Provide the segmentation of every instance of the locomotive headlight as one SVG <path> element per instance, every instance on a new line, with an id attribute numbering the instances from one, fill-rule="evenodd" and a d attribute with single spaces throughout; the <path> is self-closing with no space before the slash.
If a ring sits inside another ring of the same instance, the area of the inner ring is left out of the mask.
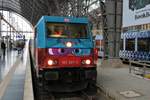
<path id="1" fill-rule="evenodd" d="M 47 62 L 47 64 L 50 66 L 59 64 L 57 63 L 59 62 L 55 59 L 51 60 L 53 59 L 49 59 Z"/>
<path id="2" fill-rule="evenodd" d="M 91 60 L 90 59 L 86 59 L 82 61 L 82 64 L 90 65 L 91 64 Z"/>
<path id="3" fill-rule="evenodd" d="M 89 65 L 90 63 L 91 65 L 91 61 L 92 60 L 89 59 L 85 60 L 85 64 Z"/>
<path id="4" fill-rule="evenodd" d="M 66 45 L 66 47 L 72 47 L 72 43 L 71 42 L 67 42 Z"/>
<path id="5" fill-rule="evenodd" d="M 48 65 L 53 65 L 53 60 L 49 59 L 51 60 L 48 60 L 48 63 L 47 61 Z"/>

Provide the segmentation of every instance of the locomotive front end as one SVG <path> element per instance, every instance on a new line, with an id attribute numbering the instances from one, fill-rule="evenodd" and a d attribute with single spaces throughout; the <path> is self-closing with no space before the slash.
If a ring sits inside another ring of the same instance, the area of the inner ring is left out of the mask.
<path id="1" fill-rule="evenodd" d="M 88 20 L 85 18 L 74 18 L 54 17 L 49 17 L 47 16 L 43 18 L 45 23 L 46 24 L 40 24 L 45 26 L 38 26 L 45 28 L 41 30 L 42 34 L 40 36 L 40 32 L 37 36 L 36 45 L 37 45 L 41 48 L 35 48 L 36 65 L 37 63 L 36 72 L 37 78 L 41 81 L 44 86 L 48 86 L 51 91 L 66 91 L 64 92 L 77 91 L 85 88 L 89 85 L 94 84 L 96 83 L 97 73 L 96 69 L 97 57 L 97 51 L 94 47 L 91 33 Z"/>

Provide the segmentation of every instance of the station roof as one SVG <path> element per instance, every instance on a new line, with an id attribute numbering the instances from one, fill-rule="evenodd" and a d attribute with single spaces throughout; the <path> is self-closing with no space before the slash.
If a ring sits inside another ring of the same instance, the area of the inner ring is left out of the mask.
<path id="1" fill-rule="evenodd" d="M 86 16 L 89 10 L 88 10 L 90 6 L 99 1 L 101 0 L 0 0 L 0 6 L 1 10 L 6 10 L 15 12 L 21 15 L 27 19 L 32 25 L 35 25 L 40 18 L 44 15 L 59 16 L 69 16 L 67 15 L 74 16 Z"/>

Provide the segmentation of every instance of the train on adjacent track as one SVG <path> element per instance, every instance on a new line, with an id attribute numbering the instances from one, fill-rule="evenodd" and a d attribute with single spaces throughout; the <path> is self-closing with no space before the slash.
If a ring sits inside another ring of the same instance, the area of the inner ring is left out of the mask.
<path id="1" fill-rule="evenodd" d="M 150 31 L 148 30 L 144 30 L 142 31 L 128 31 L 121 34 L 121 46 L 119 54 L 120 58 L 126 60 L 134 60 L 145 61 L 149 61 L 150 59 Z"/>
<path id="2" fill-rule="evenodd" d="M 43 16 L 38 22 L 35 27 L 35 34 L 34 39 L 30 41 L 30 55 L 32 60 L 33 66 L 33 70 L 34 76 L 39 84 L 40 87 L 41 85 L 44 89 L 48 89 L 49 91 L 64 92 L 71 92 L 81 90 L 91 85 L 97 84 L 96 83 L 97 75 L 97 71 L 96 69 L 97 65 L 98 53 L 97 49 L 94 46 L 91 29 L 91 24 L 87 18 L 68 17 L 48 16 Z"/>

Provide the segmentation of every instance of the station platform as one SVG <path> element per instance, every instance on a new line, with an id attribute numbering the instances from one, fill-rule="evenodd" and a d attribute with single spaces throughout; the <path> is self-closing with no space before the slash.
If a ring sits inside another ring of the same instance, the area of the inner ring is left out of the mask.
<path id="1" fill-rule="evenodd" d="M 17 51 L 12 51 L 14 50 L 9 51 L 11 50 L 6 50 L 5 52 L 5 56 L 1 55 L 0 58 L 0 83 L 2 81 L 7 74 L 9 70 L 10 68 L 11 70 L 12 65 L 16 62 L 17 56 Z"/>
<path id="2" fill-rule="evenodd" d="M 18 54 L 18 52 L 16 50 L 6 51 L 6 56 L 1 58 L 0 71 L 0 91 L 0 100 L 33 100 L 33 96 L 32 83 L 31 75 L 30 62 L 28 50 L 28 42 L 30 41 L 27 41 L 23 52 L 21 53 L 23 54 Z"/>
<path id="3" fill-rule="evenodd" d="M 97 68 L 98 70 L 98 84 L 106 94 L 114 100 L 150 100 L 150 81 L 149 79 L 145 79 L 129 73 L 129 65 L 125 65 L 123 64 L 117 65 L 112 67 L 113 64 L 111 62 L 107 61 L 107 65 L 103 64 L 103 63 Z"/>
<path id="4" fill-rule="evenodd" d="M 149 96 L 150 90 L 150 80 L 138 77 L 134 75 L 129 73 L 129 66 L 127 65 L 121 64 L 121 63 L 117 65 L 116 64 L 112 64 L 112 62 L 107 61 L 105 65 L 99 58 L 98 68 L 97 66 L 98 74 L 97 85 L 101 88 L 103 92 L 113 100 L 150 100 L 150 94 Z M 0 100 L 34 100 L 33 92 L 31 75 L 30 62 L 28 49 L 28 41 L 24 50 L 23 58 L 22 55 L 17 55 L 17 51 L 8 51 L 5 56 L 0 59 L 0 91 Z M 101 99 L 104 100 L 106 99 Z"/>

